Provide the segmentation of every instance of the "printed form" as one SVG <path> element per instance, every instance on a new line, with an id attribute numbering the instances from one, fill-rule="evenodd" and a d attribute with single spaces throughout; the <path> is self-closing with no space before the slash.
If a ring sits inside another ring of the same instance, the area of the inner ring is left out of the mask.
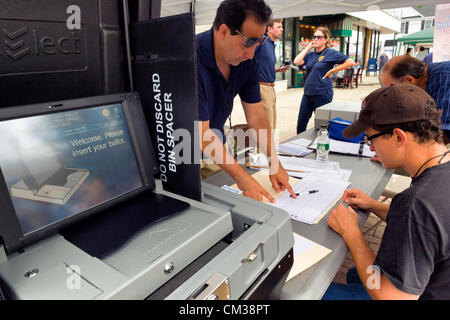
<path id="1" fill-rule="evenodd" d="M 287 211 L 292 219 L 309 224 L 313 224 L 318 223 L 323 216 L 340 200 L 344 192 L 350 184 L 350 182 L 339 180 L 327 180 L 316 177 L 305 177 L 300 182 L 293 186 L 294 193 L 306 193 L 312 190 L 318 190 L 318 192 L 302 195 L 296 198 L 292 198 L 288 192 L 282 194 L 273 205 Z"/>

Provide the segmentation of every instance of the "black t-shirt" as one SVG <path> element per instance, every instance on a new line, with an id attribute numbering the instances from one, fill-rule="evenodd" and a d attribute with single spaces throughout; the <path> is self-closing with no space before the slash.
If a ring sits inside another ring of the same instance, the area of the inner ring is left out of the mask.
<path id="1" fill-rule="evenodd" d="M 412 186 L 393 198 L 386 220 L 387 224 L 375 263 L 397 289 L 407 293 L 420 295 L 420 299 L 450 299 L 450 165 L 450 161 L 446 163 L 428 168 L 418 177 L 412 180 Z"/>

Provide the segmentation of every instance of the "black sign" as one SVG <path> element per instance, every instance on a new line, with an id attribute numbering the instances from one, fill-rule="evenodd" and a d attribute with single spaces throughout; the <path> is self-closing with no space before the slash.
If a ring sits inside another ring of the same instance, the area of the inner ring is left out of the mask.
<path id="1" fill-rule="evenodd" d="M 201 200 L 199 153 L 197 139 L 198 135 L 195 129 L 195 122 L 198 118 L 197 74 L 195 58 L 194 21 L 192 13 L 134 23 L 131 27 L 131 43 L 134 60 L 134 77 L 136 88 L 140 95 L 152 139 L 159 170 L 158 177 L 163 183 L 164 189 L 196 200 Z"/>
<path id="2" fill-rule="evenodd" d="M 1 0 L 0 8 L 0 107 L 62 100 L 122 92 L 125 90 L 124 64 L 121 23 L 120 1 L 108 1 L 108 5 L 102 5 L 105 1 L 79 0 L 64 1 L 58 0 L 19 0 Z"/>

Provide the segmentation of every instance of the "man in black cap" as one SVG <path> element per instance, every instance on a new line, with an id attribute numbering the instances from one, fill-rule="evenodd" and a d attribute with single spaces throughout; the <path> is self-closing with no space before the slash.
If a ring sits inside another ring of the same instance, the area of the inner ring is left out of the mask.
<path id="1" fill-rule="evenodd" d="M 387 169 L 402 168 L 409 172 L 412 178 L 411 186 L 393 198 L 390 205 L 379 203 L 358 189 L 347 190 L 343 196 L 343 201 L 350 206 L 338 205 L 331 214 L 328 220 L 329 226 L 342 236 L 352 255 L 358 273 L 353 275 L 352 283 L 345 285 L 333 283 L 325 294 L 323 299 L 450 299 L 450 198 L 448 193 L 450 189 L 450 155 L 443 142 L 443 136 L 440 126 L 441 111 L 436 109 L 434 100 L 421 88 L 408 84 L 397 84 L 374 91 L 363 102 L 359 119 L 342 132 L 344 136 L 350 138 L 366 132 L 365 139 L 372 151 L 376 151 L 382 165 Z M 358 227 L 358 215 L 353 209 L 368 209 L 387 223 L 379 251 L 375 257 Z M 352 278 L 352 274 L 347 274 L 347 282 Z"/>

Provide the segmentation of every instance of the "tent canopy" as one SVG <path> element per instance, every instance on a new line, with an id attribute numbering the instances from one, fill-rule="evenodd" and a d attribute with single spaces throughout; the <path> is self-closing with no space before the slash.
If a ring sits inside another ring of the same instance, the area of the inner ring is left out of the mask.
<path id="1" fill-rule="evenodd" d="M 434 38 L 434 27 L 430 27 L 430 28 L 425 29 L 415 33 L 409 34 L 406 36 L 397 39 L 398 42 L 402 42 L 406 44 L 430 43 L 432 43 Z"/>
<path id="2" fill-rule="evenodd" d="M 376 10 L 394 8 L 410 7 L 410 6 L 438 4 L 444 2 L 441 0 L 398 0 L 394 1 L 386 0 L 295 0 L 264 0 L 271 6 L 274 18 L 280 18 L 299 17 L 330 14 L 346 13 Z M 161 16 L 168 16 L 189 12 L 193 6 L 195 13 L 195 20 L 197 25 L 212 24 L 218 7 L 222 0 L 161 0 Z"/>

